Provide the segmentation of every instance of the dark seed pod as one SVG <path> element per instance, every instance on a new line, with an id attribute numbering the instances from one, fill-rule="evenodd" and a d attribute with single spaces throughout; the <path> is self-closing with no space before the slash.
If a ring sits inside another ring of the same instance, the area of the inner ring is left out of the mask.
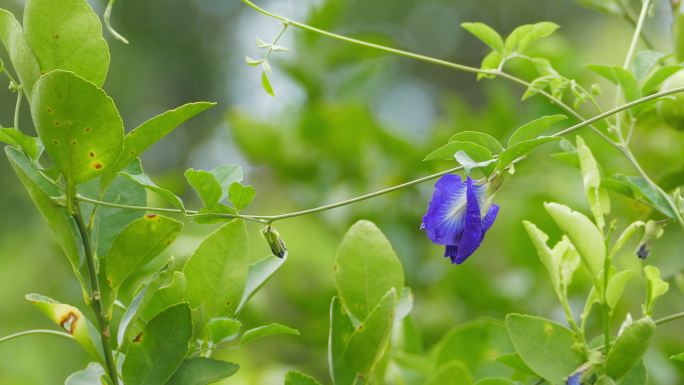
<path id="1" fill-rule="evenodd" d="M 268 225 L 262 229 L 261 233 L 263 238 L 265 239 L 274 255 L 282 259 L 287 258 L 287 249 L 285 245 L 278 232 L 269 225 Z"/>

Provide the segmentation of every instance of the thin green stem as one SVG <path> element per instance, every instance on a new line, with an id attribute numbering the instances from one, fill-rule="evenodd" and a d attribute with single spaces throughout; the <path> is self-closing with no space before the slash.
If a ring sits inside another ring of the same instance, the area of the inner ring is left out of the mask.
<path id="1" fill-rule="evenodd" d="M 17 98 L 15 106 L 14 117 L 13 123 L 16 130 L 19 130 L 19 118 L 23 96 L 23 95 L 20 88 L 18 89 L 17 90 Z"/>
<path id="2" fill-rule="evenodd" d="M 103 15 L 104 22 L 107 29 L 112 36 L 116 39 L 120 41 L 125 44 L 129 44 L 129 41 L 115 30 L 111 25 L 110 21 L 112 9 L 114 4 L 116 0 L 109 0 Z"/>
<path id="3" fill-rule="evenodd" d="M 631 10 L 625 5 L 623 0 L 619 0 L 615 3 L 617 3 L 621 9 L 623 13 L 623 17 L 636 29 L 637 23 Z M 649 49 L 653 49 L 653 45 L 646 35 L 642 33 L 640 36 L 644 43 Z"/>
<path id="4" fill-rule="evenodd" d="M 116 368 L 110 346 L 110 333 L 109 322 L 102 303 L 101 293 L 92 245 L 90 239 L 83 217 L 77 204 L 75 204 L 75 210 L 72 215 L 75 221 L 79 231 L 84 249 L 85 258 L 91 285 L 90 304 L 95 314 L 98 323 L 101 339 L 105 364 L 108 375 L 114 385 L 119 385 Z"/>
<path id="5" fill-rule="evenodd" d="M 635 26 L 635 29 L 630 46 L 623 65 L 624 68 L 628 68 L 631 63 L 637 47 L 639 39 L 642 34 L 642 31 L 645 20 L 648 13 L 648 10 L 651 4 L 651 0 L 642 0 L 642 8 L 638 19 Z"/>
<path id="6" fill-rule="evenodd" d="M 667 316 L 654 321 L 656 325 L 660 325 L 677 320 L 682 319 L 684 318 L 684 312 L 679 312 L 681 313 L 677 313 Z"/>
<path id="7" fill-rule="evenodd" d="M 263 60 L 267 62 L 274 50 L 274 46 L 278 43 L 280 39 L 283 35 L 287 29 L 289 25 L 287 22 L 283 22 L 283 26 L 274 39 L 268 48 L 266 53 Z"/>
<path id="8" fill-rule="evenodd" d="M 9 335 L 0 338 L 0 344 L 23 336 L 42 334 L 53 335 L 65 338 L 73 341 L 73 337 L 70 334 L 63 332 L 52 330 L 34 329 L 36 330 L 30 330 L 19 332 Z"/>

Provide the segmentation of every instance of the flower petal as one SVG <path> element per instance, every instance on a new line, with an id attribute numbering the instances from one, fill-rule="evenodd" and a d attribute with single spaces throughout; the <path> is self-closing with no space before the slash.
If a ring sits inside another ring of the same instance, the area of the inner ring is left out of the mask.
<path id="1" fill-rule="evenodd" d="M 450 245 L 457 244 L 457 240 L 463 232 L 464 223 L 462 214 L 465 210 L 467 201 L 466 196 L 466 186 L 461 180 L 461 176 L 449 174 L 441 177 L 436 183 L 432 198 L 429 204 L 427 213 L 424 215 L 421 229 L 426 230 L 429 239 L 434 243 L 444 245 Z"/>
<path id="2" fill-rule="evenodd" d="M 467 198 L 466 212 L 464 218 L 464 230 L 462 235 L 458 244 L 458 252 L 455 260 L 455 264 L 459 264 L 466 260 L 480 245 L 482 240 L 482 219 L 476 189 L 474 188 L 472 179 L 468 177 L 466 182 Z"/>
<path id="3" fill-rule="evenodd" d="M 485 216 L 482 218 L 481 241 L 483 240 L 486 233 L 492 226 L 498 214 L 499 210 L 499 206 L 493 203 L 489 208 Z"/>

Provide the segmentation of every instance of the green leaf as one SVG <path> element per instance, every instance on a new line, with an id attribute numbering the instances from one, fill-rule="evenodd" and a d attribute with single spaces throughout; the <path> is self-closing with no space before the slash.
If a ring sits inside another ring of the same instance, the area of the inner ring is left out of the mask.
<path id="1" fill-rule="evenodd" d="M 425 385 L 468 385 L 472 384 L 472 379 L 467 367 L 462 362 L 454 361 L 438 367 L 436 371 L 431 375 L 425 383 Z"/>
<path id="2" fill-rule="evenodd" d="M 641 92 L 644 96 L 655 92 L 659 89 L 663 82 L 673 75 L 678 72 L 684 68 L 680 65 L 671 65 L 667 66 L 663 66 L 652 73 L 644 79 L 641 88 Z"/>
<path id="3" fill-rule="evenodd" d="M 200 357 L 194 357 L 185 359 L 166 385 L 205 385 L 216 382 L 229 377 L 236 373 L 239 369 L 239 365 L 229 362 Z"/>
<path id="4" fill-rule="evenodd" d="M 192 336 L 193 328 L 190 307 L 186 304 L 179 304 L 168 308 L 160 313 L 147 324 L 140 338 L 133 342 L 127 351 L 122 370 L 123 379 L 126 385 L 164 385 L 169 381 L 181 364 L 188 349 L 188 344 Z"/>
<path id="5" fill-rule="evenodd" d="M 684 362 L 684 352 L 676 355 L 671 356 L 670 359 L 672 360 Z"/>
<path id="6" fill-rule="evenodd" d="M 520 157 L 525 156 L 537 147 L 546 143 L 559 140 L 561 139 L 557 137 L 540 137 L 540 138 L 528 140 L 517 143 L 503 151 L 499 156 L 499 159 L 502 165 L 507 165 L 515 160 Z"/>
<path id="7" fill-rule="evenodd" d="M 267 325 L 266 325 L 247 330 L 242 336 L 240 342 L 240 346 L 247 344 L 261 338 L 269 336 L 278 335 L 294 335 L 299 336 L 300 332 L 296 329 L 294 329 L 284 325 L 276 323 L 272 323 Z"/>
<path id="8" fill-rule="evenodd" d="M 350 313 L 358 320 L 364 320 L 392 287 L 397 293 L 402 289 L 404 282 L 403 268 L 391 245 L 382 233 L 371 221 L 359 221 L 352 226 L 346 234 L 338 249 L 335 261 L 335 284 L 339 296 Z"/>
<path id="9" fill-rule="evenodd" d="M 65 381 L 65 385 L 86 385 L 105 384 L 101 380 L 102 377 L 105 376 L 105 371 L 99 363 L 91 362 L 85 369 L 72 373 Z"/>
<path id="10" fill-rule="evenodd" d="M 583 183 L 586 195 L 589 202 L 592 213 L 599 230 L 603 231 L 605 224 L 604 216 L 610 213 L 610 203 L 607 191 L 601 187 L 601 175 L 596 161 L 590 149 L 584 142 L 580 136 L 576 136 L 578 158 L 580 162 L 580 167 L 583 177 Z"/>
<path id="11" fill-rule="evenodd" d="M 598 277 L 603 268 L 606 253 L 605 244 L 601 233 L 594 223 L 582 214 L 573 210 L 566 206 L 556 203 L 545 203 L 544 205 L 546 210 L 560 228 L 569 238 L 582 258 L 583 263 L 587 266 L 593 277 Z"/>
<path id="12" fill-rule="evenodd" d="M 503 60 L 502 56 L 499 52 L 493 51 L 484 57 L 481 63 L 481 70 L 496 70 L 500 67 Z M 477 80 L 484 78 L 492 79 L 496 75 L 490 75 L 482 73 L 478 73 Z"/>
<path id="13" fill-rule="evenodd" d="M 63 195 L 59 188 L 43 175 L 37 167 L 18 149 L 6 146 L 5 151 L 11 166 L 34 203 L 56 237 L 58 242 L 69 260 L 73 270 L 83 287 L 85 287 L 80 271 L 83 261 L 83 250 L 79 232 L 73 219 L 68 213 L 65 207 L 61 206 L 55 202 L 54 198 L 58 198 Z"/>
<path id="14" fill-rule="evenodd" d="M 561 260 L 567 246 L 567 244 L 559 242 L 553 249 L 550 249 L 547 244 L 549 238 L 548 235 L 538 228 L 535 224 L 525 220 L 523 224 L 528 234 L 534 245 L 538 255 L 541 261 L 548 273 L 553 287 L 557 294 L 561 295 L 562 291 L 561 290 L 560 268 Z"/>
<path id="15" fill-rule="evenodd" d="M 42 150 L 42 146 L 39 142 L 37 138 L 23 134 L 22 132 L 14 128 L 0 128 L 0 141 L 21 149 L 30 159 L 37 159 Z"/>
<path id="16" fill-rule="evenodd" d="M 241 167 L 237 166 L 227 166 L 220 166 L 210 171 L 189 169 L 185 173 L 185 177 L 197 193 L 206 207 L 210 209 L 228 197 L 229 186 L 236 182 L 242 181 L 243 175 Z"/>
<path id="17" fill-rule="evenodd" d="M 539 317 L 517 314 L 509 314 L 506 318 L 506 326 L 512 342 L 523 361 L 537 374 L 551 383 L 560 384 L 564 382 L 565 378 L 577 369 L 583 362 L 582 356 L 572 348 L 575 341 L 572 332 L 563 326 L 553 321 Z"/>
<path id="18" fill-rule="evenodd" d="M 586 7 L 602 12 L 615 15 L 623 16 L 624 14 L 623 8 L 614 0 L 578 0 L 578 3 Z"/>
<path id="19" fill-rule="evenodd" d="M 221 316 L 232 316 L 240 303 L 247 279 L 249 262 L 247 248 L 247 235 L 244 222 L 240 220 L 232 220 L 208 236 L 195 251 L 186 264 L 183 271 L 187 279 L 187 298 L 193 308 L 204 305 L 208 317 Z"/>
<path id="20" fill-rule="evenodd" d="M 41 73 L 46 73 L 58 69 L 72 72 L 98 86 L 102 86 L 105 80 L 109 64 L 109 50 L 107 44 L 102 35 L 102 26 L 99 19 L 86 0 L 28 0 L 25 5 L 23 22 L 26 36 L 40 64 Z"/>
<path id="21" fill-rule="evenodd" d="M 91 83 L 73 73 L 59 70 L 51 72 L 41 77 L 35 85 L 32 99 L 31 108 L 34 123 L 47 152 L 63 173 L 68 183 L 77 184 L 95 178 L 110 168 L 123 149 L 123 123 L 113 102 L 104 92 Z"/>
<path id="22" fill-rule="evenodd" d="M 252 57 L 246 56 L 245 57 L 245 63 L 251 66 L 257 66 L 263 63 L 264 63 L 264 59 L 259 59 L 259 60 L 251 58 Z"/>
<path id="23" fill-rule="evenodd" d="M 455 153 L 459 151 L 463 151 L 469 155 L 474 160 L 478 162 L 484 161 L 492 159 L 492 154 L 489 149 L 481 145 L 472 142 L 450 141 L 450 142 L 427 155 L 424 159 L 424 161 L 435 160 L 454 160 Z"/>
<path id="24" fill-rule="evenodd" d="M 240 211 L 248 206 L 254 198 L 256 194 L 254 187 L 250 185 L 244 186 L 240 182 L 236 181 L 230 185 L 229 190 L 229 198 L 236 210 Z"/>
<path id="25" fill-rule="evenodd" d="M 555 123 L 567 119 L 567 116 L 563 115 L 549 115 L 537 119 L 527 123 L 515 130 L 509 139 L 508 145 L 510 147 L 518 143 L 530 140 L 536 139 L 545 131 L 551 127 Z"/>
<path id="26" fill-rule="evenodd" d="M 24 92 L 29 100 L 30 100 L 32 90 L 35 83 L 38 79 L 40 75 L 40 68 L 36 57 L 25 35 L 21 25 L 16 19 L 13 14 L 6 10 L 0 8 L 0 39 L 5 47 Z"/>
<path id="27" fill-rule="evenodd" d="M 266 69 L 265 71 L 262 71 L 261 82 L 263 88 L 267 93 L 273 97 L 275 97 L 275 93 L 270 82 Z M 264 62 L 264 64 L 266 63 L 268 62 Z"/>
<path id="28" fill-rule="evenodd" d="M 120 172 L 119 175 L 123 176 L 131 180 L 142 187 L 159 195 L 175 208 L 185 212 L 185 207 L 182 199 L 170 191 L 166 189 L 162 188 L 158 186 L 144 173 L 135 175 L 124 172 Z"/>
<path id="29" fill-rule="evenodd" d="M 557 24 L 550 22 L 538 22 L 540 23 L 522 25 L 514 29 L 505 41 L 505 48 L 507 52 L 512 52 L 516 51 L 522 54 L 531 44 L 540 39 L 551 35 L 559 27 Z"/>
<path id="30" fill-rule="evenodd" d="M 481 146 L 486 148 L 493 154 L 497 154 L 504 150 L 499 141 L 493 137 L 485 133 L 477 131 L 463 131 L 453 135 L 449 140 L 449 142 L 470 142 Z"/>
<path id="31" fill-rule="evenodd" d="M 651 50 L 642 50 L 637 53 L 634 57 L 631 67 L 632 72 L 634 73 L 637 79 L 641 80 L 645 78 L 648 74 L 652 73 L 653 69 L 666 58 L 666 55 L 663 53 Z"/>
<path id="32" fill-rule="evenodd" d="M 609 66 L 593 64 L 586 65 L 586 67 L 615 84 L 620 86 L 627 101 L 632 101 L 638 99 L 641 95 L 641 90 L 638 82 L 634 74 L 620 66 Z"/>
<path id="33" fill-rule="evenodd" d="M 607 375 L 617 380 L 621 379 L 624 375 L 640 361 L 648 348 L 650 340 L 656 328 L 654 321 L 647 316 L 632 323 L 625 327 L 615 340 L 606 358 L 605 366 Z"/>
<path id="34" fill-rule="evenodd" d="M 354 326 L 346 310 L 338 297 L 336 295 L 332 300 L 330 310 L 330 327 L 328 343 L 328 365 L 331 379 L 334 385 L 347 385 L 352 384 L 356 376 L 356 371 L 351 368 L 344 358 L 345 351 L 350 337 L 354 331 Z"/>
<path id="35" fill-rule="evenodd" d="M 284 264 L 285 260 L 275 256 L 270 255 L 249 264 L 247 278 L 244 292 L 237 310 L 238 311 L 243 308 L 247 301 L 265 284 L 280 267 Z"/>
<path id="36" fill-rule="evenodd" d="M 286 374 L 284 385 L 320 385 L 320 383 L 312 377 L 303 373 L 295 371 L 291 371 Z"/>
<path id="37" fill-rule="evenodd" d="M 115 239 L 131 222 L 141 217 L 143 212 L 135 210 L 131 210 L 123 208 L 103 206 L 99 206 L 96 210 L 93 225 L 92 240 L 96 248 L 98 256 L 107 256 Z M 109 185 L 105 187 L 104 192 L 96 193 L 92 198 L 117 204 L 135 206 L 147 206 L 147 194 L 143 187 L 123 176 L 116 176 Z M 135 160 L 126 169 L 127 172 L 134 173 L 143 173 L 139 160 Z M 99 189 L 104 187 L 100 184 Z"/>
<path id="38" fill-rule="evenodd" d="M 641 201 L 669 217 L 674 219 L 674 215 L 666 200 L 655 190 L 650 185 L 647 181 L 640 177 L 634 176 L 628 176 L 621 174 L 616 174 L 608 178 L 602 180 L 602 184 L 609 189 L 636 200 Z"/>
<path id="39" fill-rule="evenodd" d="M 132 274 L 140 269 L 150 262 L 173 242 L 183 227 L 183 223 L 167 217 L 154 214 L 149 214 L 129 224 L 119 235 L 115 240 L 106 258 L 106 267 L 108 283 L 113 288 L 117 288 Z"/>
<path id="40" fill-rule="evenodd" d="M 43 295 L 35 294 L 27 294 L 26 299 L 34 305 L 64 331 L 72 336 L 76 342 L 80 344 L 92 357 L 101 361 L 103 356 L 102 353 L 99 334 L 96 329 L 78 308 L 67 304 L 63 304 Z"/>
<path id="41" fill-rule="evenodd" d="M 550 84 L 554 79 L 558 79 L 558 75 L 547 75 L 536 78 L 532 81 L 523 95 L 522 94 L 521 100 L 524 101 L 537 94 L 541 92 L 546 88 L 550 86 Z"/>
<path id="42" fill-rule="evenodd" d="M 478 22 L 472 23 L 466 22 L 461 24 L 462 29 L 463 28 L 479 39 L 495 51 L 501 53 L 504 48 L 504 43 L 502 37 L 493 29 L 484 23 Z"/>
<path id="43" fill-rule="evenodd" d="M 516 385 L 516 382 L 506 378 L 483 378 L 476 382 L 475 385 Z"/>
<path id="44" fill-rule="evenodd" d="M 646 367 L 642 359 L 640 362 L 627 372 L 627 374 L 620 380 L 619 385 L 639 385 L 648 384 L 648 375 Z"/>
<path id="45" fill-rule="evenodd" d="M 174 271 L 172 275 L 171 281 L 167 284 L 158 288 L 150 293 L 149 297 L 146 297 L 143 305 L 138 313 L 139 318 L 146 322 L 152 319 L 159 314 L 165 309 L 171 306 L 176 305 L 185 301 L 185 296 L 187 283 L 184 274 L 179 271 Z"/>
<path id="46" fill-rule="evenodd" d="M 608 305 L 611 309 L 614 309 L 618 302 L 623 292 L 625 287 L 632 275 L 632 270 L 625 270 L 619 272 L 614 275 L 609 279 L 606 291 L 606 301 Z"/>
<path id="47" fill-rule="evenodd" d="M 621 234 L 617 239 L 613 245 L 610 252 L 610 256 L 613 256 L 623 248 L 626 243 L 634 234 L 640 228 L 644 227 L 645 223 L 641 221 L 635 221 L 628 226 Z"/>
<path id="48" fill-rule="evenodd" d="M 433 361 L 435 366 L 439 367 L 454 361 L 460 362 L 466 366 L 474 376 L 494 375 L 507 375 L 511 372 L 495 362 L 492 358 L 506 352 L 510 352 L 513 348 L 502 322 L 486 318 L 480 318 L 455 327 L 449 331 L 435 347 Z"/>
<path id="49" fill-rule="evenodd" d="M 663 295 L 666 294 L 669 289 L 669 284 L 662 279 L 658 268 L 654 266 L 648 265 L 643 268 L 646 281 L 646 302 L 644 306 L 644 313 L 647 315 L 652 315 L 656 300 Z"/>
<path id="50" fill-rule="evenodd" d="M 127 165 L 142 154 L 146 150 L 171 132 L 186 121 L 200 113 L 216 105 L 216 103 L 204 102 L 198 102 L 194 103 L 189 103 L 163 113 L 153 118 L 146 121 L 126 135 L 124 142 L 124 147 L 123 151 L 110 171 L 110 174 L 114 174 L 120 171 Z"/>
<path id="51" fill-rule="evenodd" d="M 225 317 L 216 317 L 218 318 L 213 318 L 207 323 L 208 335 L 213 344 L 217 344 L 235 339 L 239 335 L 242 325 L 238 320 Z"/>
<path id="52" fill-rule="evenodd" d="M 496 361 L 501 363 L 515 370 L 520 373 L 525 374 L 532 376 L 536 376 L 536 373 L 529 368 L 525 363 L 517 352 L 513 353 L 504 354 L 495 358 Z"/>
<path id="53" fill-rule="evenodd" d="M 359 373 L 369 374 L 379 362 L 388 343 L 391 334 L 397 299 L 397 293 L 396 288 L 392 287 L 381 299 L 377 305 L 361 323 L 356 328 L 349 339 L 345 355 L 345 360 L 350 367 Z"/>

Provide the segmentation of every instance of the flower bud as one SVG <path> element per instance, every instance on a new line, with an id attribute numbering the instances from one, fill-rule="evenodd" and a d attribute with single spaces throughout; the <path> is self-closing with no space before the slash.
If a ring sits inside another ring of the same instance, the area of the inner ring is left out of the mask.
<path id="1" fill-rule="evenodd" d="M 664 223 L 651 220 L 646 223 L 644 234 L 637 248 L 636 252 L 637 256 L 641 259 L 645 259 L 649 256 L 654 242 L 662 236 L 664 232 Z"/>
<path id="2" fill-rule="evenodd" d="M 287 249 L 285 245 L 278 232 L 269 225 L 265 226 L 261 232 L 262 236 L 268 244 L 273 254 L 279 258 L 283 259 L 287 257 Z"/>

